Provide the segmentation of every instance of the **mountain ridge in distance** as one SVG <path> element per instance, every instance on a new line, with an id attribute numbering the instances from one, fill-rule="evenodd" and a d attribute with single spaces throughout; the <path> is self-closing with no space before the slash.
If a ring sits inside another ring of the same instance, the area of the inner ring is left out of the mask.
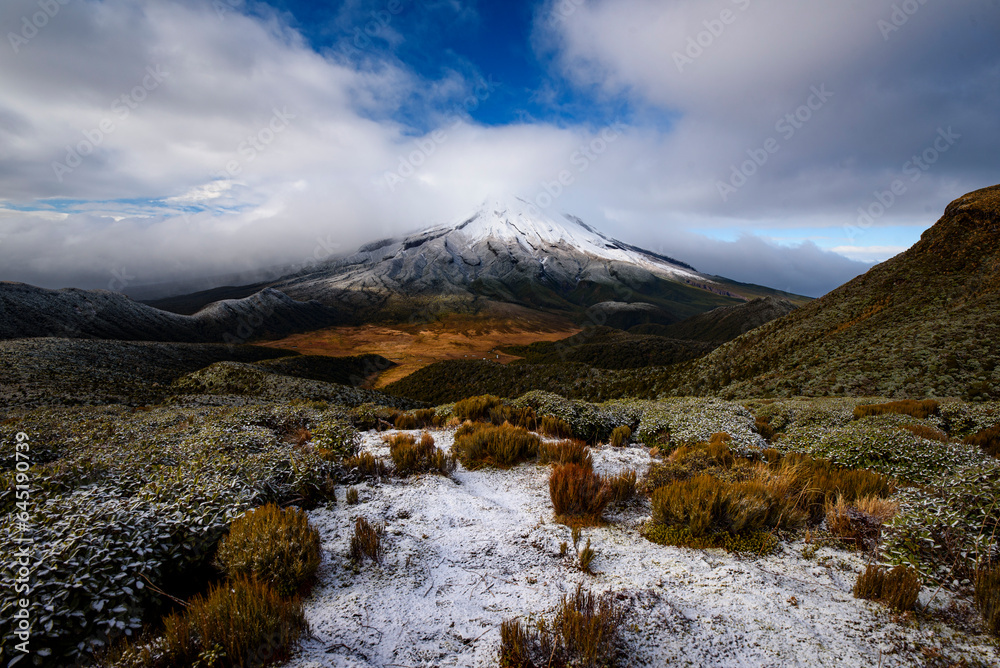
<path id="1" fill-rule="evenodd" d="M 939 221 L 925 232 L 913 247 L 818 299 L 728 343 L 708 355 L 674 371 L 669 380 L 671 393 L 733 396 L 845 394 L 859 396 L 961 396 L 971 399 L 997 398 L 1000 377 L 1000 279 L 1000 185 L 971 192 L 950 203 Z"/>

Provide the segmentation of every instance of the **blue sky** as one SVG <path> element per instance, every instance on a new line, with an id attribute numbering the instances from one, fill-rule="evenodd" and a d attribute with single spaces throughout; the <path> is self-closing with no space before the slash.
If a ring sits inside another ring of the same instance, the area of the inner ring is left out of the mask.
<path id="1" fill-rule="evenodd" d="M 25 27 L 39 9 L 34 0 L 9 0 L 0 9 L 6 39 L 0 50 L 0 278 L 53 287 L 104 287 L 125 268 L 137 285 L 244 272 L 349 252 L 366 241 L 457 219 L 489 196 L 514 194 L 580 217 L 610 235 L 684 260 L 704 271 L 812 295 L 821 294 L 912 245 L 956 196 L 1000 181 L 995 158 L 1000 148 L 1000 3 L 990 0 L 916 4 L 908 15 L 892 0 L 853 3 L 789 0 L 540 0 L 533 2 L 358 0 L 319 3 L 294 0 L 79 0 L 61 6 L 37 31 Z"/>

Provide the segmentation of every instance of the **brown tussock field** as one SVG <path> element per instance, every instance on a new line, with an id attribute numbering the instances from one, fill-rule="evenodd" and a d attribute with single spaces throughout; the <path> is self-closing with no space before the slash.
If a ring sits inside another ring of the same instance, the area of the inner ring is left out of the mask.
<path id="1" fill-rule="evenodd" d="M 350 326 L 336 327 L 296 335 L 260 344 L 269 347 L 293 350 L 303 354 L 333 356 L 351 356 L 372 353 L 381 355 L 398 364 L 365 385 L 375 388 L 383 387 L 435 362 L 460 359 L 489 359 L 505 364 L 520 358 L 496 350 L 509 345 L 523 345 L 539 341 L 556 341 L 579 333 L 580 328 L 558 317 L 515 318 L 452 316 L 431 323 Z"/>

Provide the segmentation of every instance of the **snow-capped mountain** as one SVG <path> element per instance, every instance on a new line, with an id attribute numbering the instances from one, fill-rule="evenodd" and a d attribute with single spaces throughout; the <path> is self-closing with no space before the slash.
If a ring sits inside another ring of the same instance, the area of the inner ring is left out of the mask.
<path id="1" fill-rule="evenodd" d="M 448 309 L 475 310 L 496 302 L 578 313 L 596 305 L 648 303 L 653 306 L 642 311 L 643 322 L 672 322 L 716 307 L 738 303 L 755 296 L 777 293 L 762 287 L 742 295 L 735 283 L 700 273 L 686 263 L 609 238 L 574 216 L 545 212 L 519 198 L 491 198 L 470 215 L 459 218 L 452 224 L 433 227 L 400 239 L 389 239 L 367 244 L 352 255 L 333 262 L 314 272 L 277 281 L 271 286 L 298 300 L 312 299 L 341 308 L 347 317 L 365 320 L 386 315 L 398 317 L 427 307 L 429 301 L 448 303 Z"/>

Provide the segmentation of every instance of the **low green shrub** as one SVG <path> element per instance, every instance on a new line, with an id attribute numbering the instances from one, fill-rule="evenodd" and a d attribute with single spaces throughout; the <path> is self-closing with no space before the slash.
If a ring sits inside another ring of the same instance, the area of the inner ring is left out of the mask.
<path id="1" fill-rule="evenodd" d="M 233 580 L 240 576 L 252 577 L 269 584 L 281 595 L 290 596 L 299 592 L 312 581 L 320 562 L 320 539 L 318 531 L 310 527 L 306 514 L 299 509 L 291 508 L 283 510 L 271 503 L 248 512 L 234 520 L 227 535 L 220 543 L 216 558 L 223 571 Z"/>

